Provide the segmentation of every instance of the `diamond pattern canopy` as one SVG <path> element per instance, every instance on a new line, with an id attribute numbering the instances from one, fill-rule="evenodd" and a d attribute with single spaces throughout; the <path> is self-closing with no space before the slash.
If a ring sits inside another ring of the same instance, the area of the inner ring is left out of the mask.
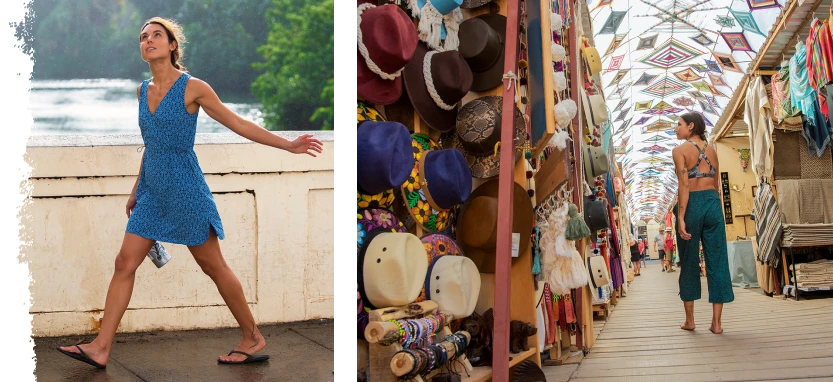
<path id="1" fill-rule="evenodd" d="M 677 182 L 670 150 L 678 144 L 675 131 L 679 114 L 695 111 L 704 116 L 708 134 L 717 118 L 722 114 L 744 73 L 765 41 L 767 34 L 789 0 L 637 0 L 621 1 L 589 0 L 596 44 L 601 49 L 607 48 L 605 70 L 600 86 L 609 85 L 604 91 L 609 109 L 615 113 L 611 117 L 616 145 L 613 150 L 617 161 L 622 164 L 625 178 L 627 207 L 633 222 L 656 219 L 665 213 L 675 198 Z"/>

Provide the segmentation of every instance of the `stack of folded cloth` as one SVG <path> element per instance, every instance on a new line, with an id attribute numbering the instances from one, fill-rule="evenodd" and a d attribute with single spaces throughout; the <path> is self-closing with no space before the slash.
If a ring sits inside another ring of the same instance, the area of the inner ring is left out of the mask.
<path id="1" fill-rule="evenodd" d="M 813 246 L 833 245 L 833 224 L 783 224 L 782 247 Z"/>
<path id="2" fill-rule="evenodd" d="M 828 287 L 833 286 L 833 260 L 828 260 L 819 260 L 808 263 L 797 264 L 794 266 L 795 276 L 794 280 L 799 288 Z"/>

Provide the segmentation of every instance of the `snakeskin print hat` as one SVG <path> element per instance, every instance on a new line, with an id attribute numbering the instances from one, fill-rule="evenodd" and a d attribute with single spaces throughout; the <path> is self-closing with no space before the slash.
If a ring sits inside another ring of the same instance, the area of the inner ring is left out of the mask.
<path id="1" fill-rule="evenodd" d="M 501 130 L 502 96 L 486 96 L 471 101 L 464 105 L 457 114 L 456 134 L 445 134 L 443 141 L 444 147 L 454 147 L 462 152 L 471 169 L 472 175 L 477 178 L 489 178 L 499 175 L 499 156 L 495 155 L 497 145 L 500 141 Z M 516 107 L 514 124 L 515 132 L 514 148 L 515 152 L 515 162 L 521 158 L 523 147 L 527 141 L 524 119 L 519 109 Z"/>
<path id="2" fill-rule="evenodd" d="M 431 128 L 444 133 L 454 128 L 458 108 L 458 104 L 469 91 L 472 85 L 473 75 L 471 70 L 465 60 L 458 51 L 452 50 L 440 52 L 430 51 L 423 42 L 419 42 L 412 59 L 406 66 L 403 73 L 405 88 L 415 110 L 421 119 Z"/>
<path id="3" fill-rule="evenodd" d="M 497 236 L 498 186 L 498 180 L 494 179 L 486 182 L 475 189 L 463 205 L 457 224 L 457 240 L 466 257 L 471 258 L 481 273 L 495 273 L 496 242 Z M 530 238 L 534 221 L 534 213 L 531 200 L 524 187 L 514 182 L 512 232 L 519 235 L 519 256 L 525 256 L 530 244 Z"/>
<path id="4" fill-rule="evenodd" d="M 396 5 L 390 4 L 378 6 L 368 3 L 358 5 L 358 31 L 357 78 L 357 94 L 372 103 L 385 105 L 395 102 L 402 94 L 402 85 L 401 74 L 403 69 L 412 58 L 418 41 L 417 32 L 410 17 Z"/>
<path id="5" fill-rule="evenodd" d="M 494 0 L 463 0 L 461 7 L 462 8 L 466 9 L 475 8 L 485 5 L 492 2 Z"/>

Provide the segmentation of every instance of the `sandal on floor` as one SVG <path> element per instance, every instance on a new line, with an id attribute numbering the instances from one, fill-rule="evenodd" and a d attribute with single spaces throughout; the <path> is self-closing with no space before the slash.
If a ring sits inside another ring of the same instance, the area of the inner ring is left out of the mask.
<path id="1" fill-rule="evenodd" d="M 239 361 L 224 361 L 218 358 L 218 363 L 223 364 L 244 364 L 261 362 L 269 360 L 270 357 L 267 355 L 259 355 L 255 354 L 255 355 L 250 354 L 240 351 L 233 350 L 226 355 L 229 356 L 234 353 L 239 354 L 246 356 L 246 359 Z"/>
<path id="2" fill-rule="evenodd" d="M 79 361 L 84 362 L 93 366 L 99 369 L 105 369 L 106 365 L 100 364 L 93 360 L 88 356 L 86 354 L 79 346 L 81 344 L 80 342 L 74 345 L 78 349 L 80 353 L 75 353 L 63 350 L 59 347 L 56 347 L 57 350 L 66 355 L 70 357 Z"/>

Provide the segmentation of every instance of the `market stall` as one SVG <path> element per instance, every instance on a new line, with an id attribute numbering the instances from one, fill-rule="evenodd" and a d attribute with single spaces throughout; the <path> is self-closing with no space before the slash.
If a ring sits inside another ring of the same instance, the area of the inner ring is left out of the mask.
<path id="1" fill-rule="evenodd" d="M 357 237 L 359 377 L 370 381 L 439 380 L 457 374 L 463 381 L 508 380 L 507 376 L 540 371 L 541 353 L 556 363 L 569 355 L 568 349 L 588 350 L 593 344 L 591 298 L 607 284 L 620 285 L 623 275 L 615 225 L 611 224 L 613 193 L 608 190 L 605 177 L 612 163 L 601 126 L 607 115 L 603 94 L 590 78 L 598 73 L 598 55 L 580 21 L 588 21 L 586 3 L 573 1 L 510 0 L 357 1 L 358 70 L 357 132 L 358 138 Z M 605 108 L 587 112 L 590 101 Z"/>
<path id="2" fill-rule="evenodd" d="M 833 85 L 833 50 L 831 46 L 830 22 L 831 0 L 803 1 L 793 0 L 784 6 L 775 26 L 742 81 L 740 89 L 731 99 L 730 106 L 718 122 L 715 141 L 732 141 L 749 149 L 748 166 L 755 177 L 754 204 L 751 214 L 755 221 L 755 237 L 753 242 L 757 260 L 757 278 L 764 292 L 778 294 L 784 292 L 798 297 L 799 292 L 830 289 L 833 285 L 831 254 L 833 227 L 833 167 L 830 145 L 833 132 L 829 118 Z M 731 137 L 744 137 L 741 141 Z"/>

